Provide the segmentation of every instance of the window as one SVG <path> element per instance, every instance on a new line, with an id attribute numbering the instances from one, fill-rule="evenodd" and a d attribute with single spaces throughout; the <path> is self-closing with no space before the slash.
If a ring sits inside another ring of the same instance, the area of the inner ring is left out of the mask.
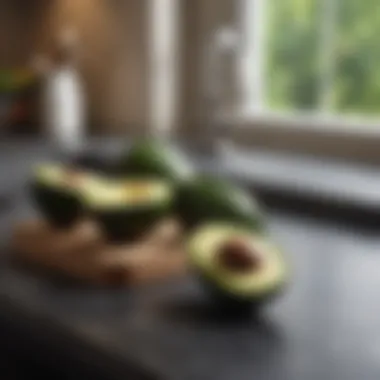
<path id="1" fill-rule="evenodd" d="M 262 111 L 300 113 L 323 115 L 350 116 L 358 115 L 379 120 L 380 114 L 380 3 L 376 0 L 246 0 L 244 6 L 244 20 L 247 36 L 246 51 L 243 62 L 246 81 L 246 107 L 255 112 Z"/>

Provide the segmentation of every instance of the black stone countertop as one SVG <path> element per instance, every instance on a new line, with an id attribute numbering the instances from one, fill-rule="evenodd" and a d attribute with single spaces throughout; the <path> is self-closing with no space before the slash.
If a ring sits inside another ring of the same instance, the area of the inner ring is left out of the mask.
<path id="1" fill-rule="evenodd" d="M 5 250 L 0 271 L 0 323 L 16 326 L 31 345 L 37 342 L 46 348 L 59 364 L 77 362 L 86 367 L 114 378 L 201 380 L 206 379 L 225 380 L 309 380 L 326 379 L 337 380 L 379 380 L 380 368 L 380 275 L 379 237 L 376 233 L 354 228 L 274 212 L 270 213 L 269 222 L 273 235 L 289 256 L 293 272 L 293 282 L 284 296 L 264 311 L 262 319 L 258 321 L 251 319 L 232 321 L 214 313 L 198 285 L 190 278 L 129 292 L 80 287 L 62 282 L 52 282 L 48 278 L 11 267 Z M 26 212 L 25 201 L 17 202 L 12 212 L 0 217 L 1 240 L 5 245 L 12 223 Z M 21 181 L 26 174 L 26 165 L 20 161 L 23 154 L 12 149 L 9 154 L 6 166 L 14 180 Z M 37 157 L 43 157 L 47 150 L 35 147 L 29 149 L 30 163 Z M 6 176 L 1 172 L 2 184 Z"/>

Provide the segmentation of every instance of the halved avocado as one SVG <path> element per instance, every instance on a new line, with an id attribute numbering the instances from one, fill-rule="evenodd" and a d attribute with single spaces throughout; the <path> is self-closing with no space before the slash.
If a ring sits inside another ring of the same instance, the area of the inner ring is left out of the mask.
<path id="1" fill-rule="evenodd" d="M 248 227 L 256 231 L 265 231 L 264 217 L 260 207 L 253 195 L 249 194 L 243 189 L 224 180 L 219 178 L 207 177 L 202 176 L 184 182 L 177 188 L 175 206 L 178 216 L 189 229 L 208 222 L 218 222 L 223 221 L 235 223 Z"/>
<path id="2" fill-rule="evenodd" d="M 80 197 L 79 189 L 82 184 L 84 179 L 84 175 L 76 171 L 70 170 L 59 164 L 44 164 L 36 167 L 31 184 L 31 194 L 39 210 L 48 221 L 53 225 L 60 228 L 67 228 L 71 226 L 80 219 L 83 213 L 83 209 Z"/>
<path id="3" fill-rule="evenodd" d="M 192 176 L 193 170 L 190 164 L 178 149 L 168 142 L 155 138 L 145 138 L 136 142 L 129 151 L 127 151 L 121 161 L 121 171 L 125 174 L 135 176 L 153 177 L 170 181 L 173 183 L 178 183 Z"/>
<path id="4" fill-rule="evenodd" d="M 230 224 L 210 224 L 201 227 L 194 232 L 190 238 L 187 246 L 190 262 L 208 288 L 224 306 L 237 306 L 245 308 L 256 308 L 274 297 L 285 285 L 288 273 L 283 255 L 276 246 L 265 237 L 258 235 L 253 235 L 249 230 Z"/>
<path id="5" fill-rule="evenodd" d="M 121 243 L 130 241 L 139 238 L 156 223 L 170 212 L 172 197 L 172 191 L 170 186 L 166 182 L 154 180 L 103 180 L 94 181 L 85 188 L 83 194 L 84 198 L 84 202 L 89 212 L 99 223 L 103 229 L 108 240 L 113 243 Z"/>

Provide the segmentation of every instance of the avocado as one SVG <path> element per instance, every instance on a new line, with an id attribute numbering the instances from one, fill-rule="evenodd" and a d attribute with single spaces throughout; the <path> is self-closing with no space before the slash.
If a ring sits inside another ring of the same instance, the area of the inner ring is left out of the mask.
<path id="1" fill-rule="evenodd" d="M 154 177 L 167 180 L 173 183 L 178 183 L 192 176 L 193 170 L 191 166 L 181 152 L 168 142 L 153 138 L 145 138 L 135 143 L 132 147 L 124 156 L 121 163 L 121 171 L 130 176 L 143 176 Z"/>
<path id="2" fill-rule="evenodd" d="M 73 225 L 83 215 L 83 208 L 80 198 L 79 189 L 84 179 L 84 175 L 79 172 L 69 170 L 62 165 L 54 164 L 44 164 L 36 167 L 30 188 L 31 194 L 39 210 L 48 221 L 53 225 L 60 228 L 67 228 Z"/>
<path id="3" fill-rule="evenodd" d="M 94 173 L 98 175 L 112 177 L 119 175 L 118 169 L 119 171 L 118 165 L 119 157 L 113 152 L 103 152 L 96 149 L 88 149 L 82 152 L 81 152 L 73 157 L 71 157 L 67 165 L 75 170 L 86 171 L 84 172 Z"/>
<path id="4" fill-rule="evenodd" d="M 109 242 L 117 244 L 134 240 L 139 238 L 151 227 L 171 211 L 172 193 L 171 187 L 165 182 L 156 180 L 140 179 L 120 180 L 98 179 L 87 185 L 83 192 L 84 203 L 90 215 L 94 217 L 98 222 L 102 228 Z"/>
<path id="5" fill-rule="evenodd" d="M 218 223 L 204 225 L 195 230 L 188 240 L 187 247 L 190 263 L 203 282 L 220 303 L 225 306 L 238 306 L 244 308 L 258 307 L 267 302 L 283 289 L 287 279 L 287 268 L 283 255 L 273 243 L 261 235 L 254 234 L 249 230 L 233 224 Z"/>
<path id="6" fill-rule="evenodd" d="M 178 215 L 184 225 L 190 229 L 207 222 L 218 221 L 230 221 L 253 229 L 257 231 L 264 231 L 265 227 L 264 218 L 257 201 L 254 197 L 238 186 L 231 184 L 222 179 L 202 176 L 194 179 L 183 182 L 178 188 L 176 193 L 175 208 Z"/>

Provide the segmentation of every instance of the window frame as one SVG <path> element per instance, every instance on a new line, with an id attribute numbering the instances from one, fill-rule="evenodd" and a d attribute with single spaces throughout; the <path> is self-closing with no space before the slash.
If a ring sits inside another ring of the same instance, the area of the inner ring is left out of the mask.
<path id="1" fill-rule="evenodd" d="M 207 101 L 204 91 L 204 56 L 213 33 L 218 28 L 235 28 L 241 39 L 234 62 L 229 69 L 235 73 L 235 82 L 230 85 L 239 89 L 232 100 L 235 104 L 234 112 L 229 119 L 228 137 L 237 147 L 264 148 L 310 154 L 370 163 L 380 164 L 380 121 L 353 119 L 348 122 L 345 118 L 326 116 L 322 118 L 286 115 L 263 112 L 253 112 L 245 103 L 245 90 L 242 86 L 243 77 L 237 75 L 242 71 L 243 60 L 249 41 L 245 33 L 245 25 L 242 21 L 244 3 L 252 0 L 180 0 L 180 33 L 181 45 L 179 50 L 181 63 L 179 76 L 178 119 L 174 133 L 177 137 L 195 145 L 212 146 L 217 138 L 215 134 L 208 135 L 206 131 L 214 110 Z M 236 89 L 231 89 L 232 95 Z"/>

